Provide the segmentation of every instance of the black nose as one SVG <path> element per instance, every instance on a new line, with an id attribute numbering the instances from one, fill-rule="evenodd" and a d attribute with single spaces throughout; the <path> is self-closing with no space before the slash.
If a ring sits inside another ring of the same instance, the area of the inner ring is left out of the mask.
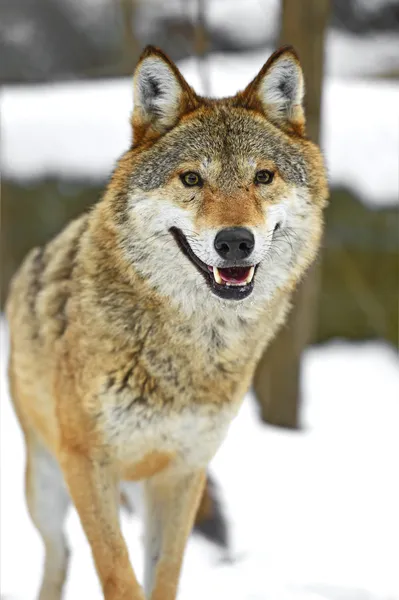
<path id="1" fill-rule="evenodd" d="M 223 259 L 232 260 L 238 260 L 246 258 L 252 253 L 255 242 L 254 237 L 251 231 L 242 227 L 232 227 L 220 230 L 215 238 L 214 245 L 217 252 Z"/>

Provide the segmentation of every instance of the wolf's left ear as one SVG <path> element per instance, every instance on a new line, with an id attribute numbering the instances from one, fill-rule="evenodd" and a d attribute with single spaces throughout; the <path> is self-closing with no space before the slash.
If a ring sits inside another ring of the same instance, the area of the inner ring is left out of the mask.
<path id="1" fill-rule="evenodd" d="M 153 137 L 164 133 L 173 127 L 184 113 L 195 108 L 197 101 L 195 94 L 172 61 L 158 48 L 148 46 L 141 56 L 134 74 L 134 108 L 132 121 L 134 130 L 134 143 L 138 142 L 143 135 L 149 132 Z"/>
<path id="2" fill-rule="evenodd" d="M 297 55 L 293 47 L 287 46 L 278 50 L 270 57 L 257 76 L 242 93 L 242 100 L 245 106 L 263 112 L 267 118 L 283 129 L 296 132 L 302 136 L 305 132 L 305 119 L 303 105 L 303 101 L 305 89 L 303 72 Z"/>

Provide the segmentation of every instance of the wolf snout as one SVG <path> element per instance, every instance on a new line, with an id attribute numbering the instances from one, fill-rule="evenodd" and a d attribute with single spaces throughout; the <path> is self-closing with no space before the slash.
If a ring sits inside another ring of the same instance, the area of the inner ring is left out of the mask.
<path id="1" fill-rule="evenodd" d="M 242 227 L 231 227 L 220 230 L 217 234 L 214 241 L 214 246 L 218 254 L 224 259 L 237 261 L 244 259 L 250 256 L 255 246 L 255 239 L 253 234 L 249 229 Z"/>

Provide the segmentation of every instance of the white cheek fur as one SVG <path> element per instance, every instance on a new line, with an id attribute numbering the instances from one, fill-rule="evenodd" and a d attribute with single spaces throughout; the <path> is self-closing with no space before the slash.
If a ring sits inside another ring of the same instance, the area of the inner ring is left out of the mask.
<path id="1" fill-rule="evenodd" d="M 288 201 L 283 201 L 275 205 L 272 205 L 268 207 L 266 212 L 267 216 L 267 222 L 268 230 L 272 232 L 279 222 L 282 229 L 287 224 L 288 217 L 288 212 L 289 210 L 288 205 Z"/>
<path id="2" fill-rule="evenodd" d="M 135 204 L 132 210 L 137 220 L 148 230 L 152 232 L 160 231 L 164 232 L 174 226 L 183 229 L 192 229 L 192 220 L 187 210 L 174 205 L 167 201 L 162 199 L 156 199 L 146 198 Z"/>
<path id="3" fill-rule="evenodd" d="M 213 243 L 216 231 L 209 230 L 200 236 L 194 232 L 194 213 L 188 208 L 182 208 L 163 198 L 142 197 L 132 200 L 131 212 L 134 235 L 131 244 L 126 246 L 132 261 L 151 237 L 151 251 L 147 257 L 136 264 L 136 268 L 163 294 L 174 299 L 187 314 L 202 313 L 220 308 L 222 312 L 226 309 L 225 303 L 209 292 L 203 277 L 183 254 L 168 231 L 173 226 L 180 228 L 185 234 L 193 250 L 204 263 L 218 266 L 219 258 L 214 250 Z M 256 276 L 254 291 L 247 302 L 234 305 L 234 313 L 251 311 L 251 307 L 257 304 L 263 305 L 289 278 L 296 263 L 302 259 L 303 249 L 306 245 L 312 220 L 312 212 L 309 208 L 309 199 L 303 190 L 296 190 L 277 204 L 265 207 L 265 226 L 252 229 L 256 239 L 255 250 L 252 256 L 254 264 L 260 263 Z M 282 231 L 286 228 L 287 235 L 273 238 L 273 231 L 278 222 Z"/>

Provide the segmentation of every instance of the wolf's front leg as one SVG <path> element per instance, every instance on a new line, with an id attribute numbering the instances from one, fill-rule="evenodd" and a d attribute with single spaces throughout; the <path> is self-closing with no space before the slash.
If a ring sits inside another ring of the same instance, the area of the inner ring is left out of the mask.
<path id="1" fill-rule="evenodd" d="M 205 471 L 200 471 L 184 475 L 177 475 L 161 474 L 150 479 L 145 484 L 145 509 L 146 513 L 145 526 L 145 581 L 144 586 L 147 600 L 175 600 L 177 595 L 178 582 L 187 539 L 191 531 L 205 482 Z"/>
<path id="2" fill-rule="evenodd" d="M 86 535 L 89 541 L 97 570 L 102 586 L 105 600 L 144 600 L 143 591 L 138 583 L 130 563 L 127 548 L 120 529 L 119 518 L 119 506 L 118 487 L 112 470 L 107 466 L 80 453 L 72 451 L 64 451 L 61 457 L 61 461 L 65 479 L 67 483 Z"/>

